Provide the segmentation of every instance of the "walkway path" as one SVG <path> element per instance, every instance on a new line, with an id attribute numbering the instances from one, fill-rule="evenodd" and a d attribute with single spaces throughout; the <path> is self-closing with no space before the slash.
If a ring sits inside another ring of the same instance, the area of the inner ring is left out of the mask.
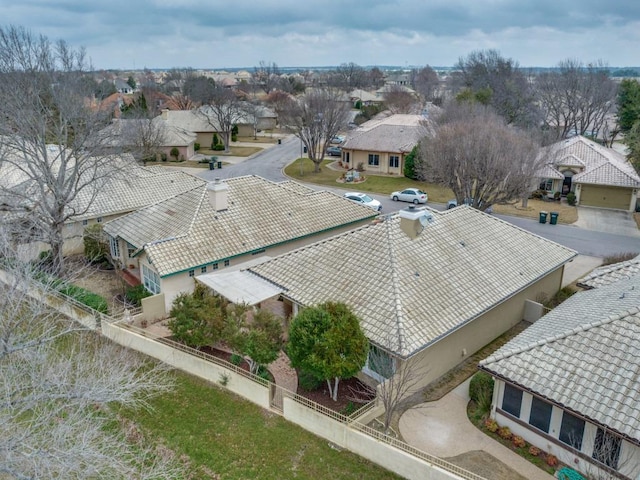
<path id="1" fill-rule="evenodd" d="M 275 384 L 288 390 L 294 393 L 297 391 L 298 379 L 296 371 L 290 366 L 290 362 L 285 353 L 281 350 L 279 357 L 275 361 L 268 365 L 268 369 L 274 378 Z"/>
<path id="2" fill-rule="evenodd" d="M 476 428 L 468 419 L 466 412 L 466 407 L 469 400 L 468 393 L 469 379 L 438 401 L 421 404 L 405 412 L 400 419 L 399 424 L 400 431 L 405 442 L 421 450 L 445 459 L 469 452 L 480 450 L 495 458 L 486 458 L 489 464 L 497 459 L 528 480 L 551 480 L 553 477 L 486 435 Z"/>

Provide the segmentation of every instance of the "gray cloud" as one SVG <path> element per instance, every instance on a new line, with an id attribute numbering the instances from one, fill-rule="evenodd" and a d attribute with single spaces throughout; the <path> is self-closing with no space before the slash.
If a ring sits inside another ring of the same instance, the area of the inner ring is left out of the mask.
<path id="1" fill-rule="evenodd" d="M 235 3 L 199 0 L 114 0 L 107 2 L 88 2 L 84 0 L 25 0 L 2 8 L 3 23 L 23 26 L 54 39 L 62 38 L 74 46 L 85 46 L 96 68 L 114 68 L 191 66 L 195 67 L 254 66 L 261 60 L 274 61 L 281 65 L 333 65 L 351 61 L 363 65 L 383 64 L 450 65 L 473 49 L 494 48 L 526 65 L 550 66 L 569 56 L 589 61 L 601 58 L 613 65 L 640 65 L 640 2 L 613 0 L 604 8 L 600 0 L 430 0 L 305 0 L 239 1 Z"/>

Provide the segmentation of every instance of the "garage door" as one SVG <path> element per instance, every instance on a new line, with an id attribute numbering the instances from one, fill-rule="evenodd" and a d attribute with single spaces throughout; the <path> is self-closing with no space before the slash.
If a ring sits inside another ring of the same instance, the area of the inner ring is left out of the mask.
<path id="1" fill-rule="evenodd" d="M 624 188 L 601 186 L 583 184 L 581 188 L 580 204 L 584 206 L 589 206 L 614 209 L 629 210 L 631 199 L 632 189 Z"/>

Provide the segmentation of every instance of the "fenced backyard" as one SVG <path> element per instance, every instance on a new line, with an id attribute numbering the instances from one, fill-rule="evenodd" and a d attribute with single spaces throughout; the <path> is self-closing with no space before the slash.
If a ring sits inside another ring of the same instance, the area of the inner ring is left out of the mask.
<path id="1" fill-rule="evenodd" d="M 140 352 L 183 371 L 206 380 L 230 391 L 265 409 L 275 413 L 308 431 L 408 479 L 433 480 L 463 479 L 468 480 L 487 480 L 482 477 L 444 460 L 417 449 L 398 439 L 385 434 L 367 425 L 370 421 L 381 413 L 381 409 L 374 400 L 350 416 L 339 413 L 249 372 L 231 363 L 166 338 L 159 337 L 126 322 L 95 311 L 57 292 L 48 292 L 39 298 L 65 315 L 100 333 L 120 345 Z"/>

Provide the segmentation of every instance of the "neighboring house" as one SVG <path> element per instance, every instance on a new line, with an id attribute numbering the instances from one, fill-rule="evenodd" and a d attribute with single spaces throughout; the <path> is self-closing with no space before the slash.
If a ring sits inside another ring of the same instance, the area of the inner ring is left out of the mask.
<path id="1" fill-rule="evenodd" d="M 188 132 L 195 135 L 195 142 L 200 144 L 204 148 L 209 148 L 212 142 L 214 133 L 219 133 L 223 130 L 218 126 L 213 125 L 208 120 L 206 116 L 200 113 L 198 109 L 190 110 L 172 110 L 164 109 L 159 117 L 166 125 L 177 129 L 184 132 Z"/>
<path id="2" fill-rule="evenodd" d="M 371 224 L 315 243 L 229 275 L 223 273 L 203 276 L 201 281 L 231 301 L 262 305 L 270 295 L 290 306 L 286 310 L 295 315 L 302 308 L 328 301 L 341 301 L 349 305 L 361 320 L 361 325 L 375 352 L 386 355 L 390 363 L 408 362 L 421 374 L 417 387 L 424 386 L 445 373 L 523 319 L 525 301 L 552 294 L 560 289 L 564 264 L 576 256 L 575 252 L 477 210 L 465 206 L 443 212 L 408 208 Z M 368 362 L 363 372 L 378 380 L 385 375 Z M 251 286 L 248 296 L 241 295 L 243 286 Z M 252 292 L 265 292 L 261 297 Z"/>
<path id="3" fill-rule="evenodd" d="M 347 94 L 353 107 L 355 108 L 359 101 L 362 106 L 378 105 L 382 104 L 384 100 L 377 96 L 372 93 L 365 90 L 355 89 Z"/>
<path id="4" fill-rule="evenodd" d="M 349 132 L 345 141 L 342 145 L 342 162 L 346 167 L 364 170 L 374 173 L 384 173 L 402 176 L 404 171 L 404 161 L 406 156 L 429 131 L 428 121 L 423 115 L 395 114 L 382 119 L 371 120 L 362 124 L 357 128 Z"/>
<path id="5" fill-rule="evenodd" d="M 163 117 L 159 116 L 151 119 L 119 118 L 112 120 L 111 124 L 99 132 L 98 136 L 99 140 L 104 147 L 112 147 L 119 150 L 132 150 L 141 151 L 143 143 L 148 142 L 150 148 L 157 149 L 159 153 L 163 153 L 171 160 L 171 153 L 175 147 L 178 152 L 177 159 L 191 160 L 195 153 L 196 134 L 165 121 Z"/>
<path id="6" fill-rule="evenodd" d="M 560 192 L 565 195 L 571 191 L 575 193 L 578 205 L 631 211 L 635 210 L 640 189 L 640 177 L 629 163 L 624 155 L 611 148 L 607 148 L 582 136 L 576 136 L 569 139 L 558 142 L 546 148 L 543 153 L 547 161 L 543 171 L 539 173 L 540 188 L 547 191 Z"/>
<path id="7" fill-rule="evenodd" d="M 133 94 L 134 90 L 126 81 L 119 78 L 116 78 L 114 82 L 115 87 L 117 92 L 121 94 Z"/>
<path id="8" fill-rule="evenodd" d="M 239 136 L 254 136 L 258 131 L 271 130 L 275 129 L 277 124 L 277 116 L 275 112 L 269 108 L 261 105 L 255 105 L 244 101 L 242 108 L 244 112 L 237 121 L 238 133 Z"/>
<path id="9" fill-rule="evenodd" d="M 316 240 L 370 221 L 377 215 L 368 207 L 357 205 L 332 193 L 312 190 L 294 182 L 274 183 L 257 176 L 246 176 L 197 186 L 188 191 L 105 224 L 104 230 L 110 236 L 112 256 L 128 267 L 131 273 L 137 276 L 151 293 L 164 295 L 164 305 L 168 313 L 175 297 L 182 292 L 192 292 L 195 277 L 265 255 L 276 255 Z"/>
<path id="10" fill-rule="evenodd" d="M 479 364 L 481 368 L 495 377 L 495 383 L 491 416 L 501 425 L 533 444 L 557 456 L 560 461 L 577 469 L 591 478 L 620 478 L 632 480 L 640 476 L 640 256 L 631 261 L 599 268 L 578 283 L 590 289 L 575 294 Z"/>
<path id="11" fill-rule="evenodd" d="M 387 93 L 396 92 L 403 92 L 412 94 L 417 96 L 417 92 L 408 86 L 397 83 L 388 83 L 375 91 L 375 95 L 379 98 L 384 99 L 384 97 Z"/>

